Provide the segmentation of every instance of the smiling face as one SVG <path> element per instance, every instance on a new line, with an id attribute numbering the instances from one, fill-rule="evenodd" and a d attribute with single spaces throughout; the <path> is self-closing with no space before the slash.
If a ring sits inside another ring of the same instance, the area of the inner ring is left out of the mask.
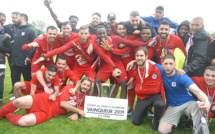
<path id="1" fill-rule="evenodd" d="M 211 88 L 215 87 L 215 71 L 211 71 L 213 70 L 206 69 L 204 73 L 204 79 L 208 87 L 209 86 Z"/>
<path id="2" fill-rule="evenodd" d="M 149 29 L 142 29 L 141 34 L 141 38 L 142 42 L 146 42 L 149 41 L 152 35 L 151 30 Z"/>
<path id="3" fill-rule="evenodd" d="M 190 24 L 190 30 L 192 35 L 193 35 L 197 34 L 198 30 L 203 27 L 203 23 L 202 20 L 198 19 L 193 19 Z"/>
<path id="4" fill-rule="evenodd" d="M 70 24 L 73 29 L 76 28 L 78 21 L 78 19 L 76 18 L 71 18 L 69 22 Z"/>
<path id="5" fill-rule="evenodd" d="M 101 28 L 97 29 L 96 33 L 97 37 L 99 40 L 99 41 L 106 40 L 107 36 L 107 32 L 105 28 Z"/>
<path id="6" fill-rule="evenodd" d="M 168 36 L 170 31 L 170 26 L 168 25 L 161 24 L 159 27 L 158 32 L 162 40 L 163 39 L 167 39 Z"/>
<path id="7" fill-rule="evenodd" d="M 135 16 L 134 18 L 134 16 L 130 16 L 130 22 L 134 29 L 136 30 L 138 27 L 140 23 L 140 17 L 139 16 Z"/>
<path id="8" fill-rule="evenodd" d="M 47 70 L 45 73 L 45 78 L 46 82 L 50 82 L 55 78 L 56 74 L 56 72 L 54 72 Z"/>
<path id="9" fill-rule="evenodd" d="M 56 62 L 57 68 L 57 72 L 63 72 L 65 70 L 67 63 L 66 65 L 66 60 L 60 59 L 59 58 Z"/>
<path id="10" fill-rule="evenodd" d="M 57 30 L 55 29 L 51 30 L 53 29 L 48 29 L 47 34 L 46 32 L 47 36 L 47 41 L 50 43 L 54 43 L 56 39 L 57 35 Z"/>
<path id="11" fill-rule="evenodd" d="M 136 61 L 138 66 L 143 67 L 144 67 L 145 63 L 147 59 L 147 56 L 146 56 L 144 51 L 142 50 L 138 50 L 137 52 L 136 50 L 135 57 Z"/>
<path id="12" fill-rule="evenodd" d="M 84 80 L 81 84 L 80 88 L 80 92 L 83 93 L 85 93 L 90 90 L 91 86 L 91 82 L 87 80 Z"/>
<path id="13" fill-rule="evenodd" d="M 96 15 L 93 15 L 91 21 L 91 23 L 93 27 L 97 27 L 101 22 L 100 17 Z"/>
<path id="14" fill-rule="evenodd" d="M 64 36 L 68 36 L 72 33 L 71 32 L 72 29 L 70 24 L 66 24 L 68 25 L 62 25 L 61 30 Z"/>
<path id="15" fill-rule="evenodd" d="M 188 32 L 188 27 L 184 25 L 182 25 L 179 30 L 179 35 L 181 38 L 185 37 L 185 36 Z"/>
<path id="16" fill-rule="evenodd" d="M 127 31 L 124 25 L 120 25 L 120 23 L 117 27 L 116 32 L 120 35 L 118 36 L 125 37 L 127 35 Z"/>

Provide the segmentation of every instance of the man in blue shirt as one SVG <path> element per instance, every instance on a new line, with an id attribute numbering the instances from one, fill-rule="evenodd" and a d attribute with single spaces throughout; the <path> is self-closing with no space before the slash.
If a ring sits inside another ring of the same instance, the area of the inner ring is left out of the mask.
<path id="1" fill-rule="evenodd" d="M 169 133 L 172 131 L 172 127 L 177 125 L 179 121 L 181 115 L 185 114 L 190 117 L 192 117 L 194 127 L 196 127 L 198 122 L 199 111 L 202 110 L 205 114 L 208 110 L 209 112 L 210 104 L 207 98 L 207 97 L 186 74 L 184 75 L 178 75 L 176 74 L 177 70 L 175 68 L 176 65 L 174 56 L 170 54 L 164 56 L 162 66 L 153 62 L 159 69 L 161 73 L 162 76 L 165 89 L 166 98 L 167 102 L 167 107 L 166 111 L 160 121 L 159 128 L 158 128 L 160 133 L 164 134 Z M 195 94 L 201 102 L 197 103 L 193 97 L 193 94 Z M 201 118 L 202 123 L 204 123 L 205 118 L 203 119 Z"/>
<path id="2" fill-rule="evenodd" d="M 144 17 L 140 17 L 141 19 L 148 22 L 152 24 L 157 33 L 158 33 L 159 23 L 164 20 L 166 20 L 170 22 L 171 24 L 171 28 L 175 29 L 175 30 L 171 32 L 175 33 L 177 32 L 178 24 L 175 22 L 166 17 L 162 17 L 164 16 L 164 10 L 163 6 L 158 6 L 157 8 L 156 6 L 155 13 L 153 15 L 155 16 L 153 17 L 154 16 Z"/>

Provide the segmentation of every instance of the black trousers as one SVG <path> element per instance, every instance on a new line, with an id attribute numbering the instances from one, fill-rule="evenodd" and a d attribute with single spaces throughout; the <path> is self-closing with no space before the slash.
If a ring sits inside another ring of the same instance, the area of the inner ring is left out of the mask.
<path id="1" fill-rule="evenodd" d="M 13 73 L 12 76 L 12 82 L 13 86 L 16 82 L 19 82 L 21 78 L 21 73 L 23 75 L 24 79 L 24 81 L 31 81 L 31 67 L 27 67 L 15 66 L 11 66 L 11 72 Z"/>
<path id="2" fill-rule="evenodd" d="M 0 69 L 0 99 L 2 99 L 3 98 L 4 86 L 5 70 L 6 69 Z"/>
<path id="3" fill-rule="evenodd" d="M 137 100 L 135 108 L 132 119 L 132 123 L 135 125 L 139 125 L 142 124 L 144 118 L 147 114 L 148 110 L 150 106 L 154 106 L 154 119 L 160 120 L 158 119 L 160 119 L 163 112 L 165 108 L 165 103 L 161 95 L 160 94 L 156 94 L 148 98 L 142 99 L 142 100 L 138 98 L 138 100 Z"/>

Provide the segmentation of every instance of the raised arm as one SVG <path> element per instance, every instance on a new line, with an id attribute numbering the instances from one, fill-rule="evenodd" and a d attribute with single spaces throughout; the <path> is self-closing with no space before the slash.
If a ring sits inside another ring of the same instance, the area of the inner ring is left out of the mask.
<path id="1" fill-rule="evenodd" d="M 56 22 L 56 23 L 58 27 L 61 23 L 57 16 L 52 9 L 50 5 L 50 4 L 53 2 L 49 0 L 45 0 L 44 3 L 44 4 L 48 9 L 51 15 L 55 22 Z"/>

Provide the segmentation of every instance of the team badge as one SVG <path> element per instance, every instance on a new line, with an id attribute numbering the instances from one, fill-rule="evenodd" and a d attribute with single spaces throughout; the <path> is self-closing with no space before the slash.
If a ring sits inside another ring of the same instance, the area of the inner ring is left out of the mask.
<path id="1" fill-rule="evenodd" d="M 48 83 L 47 86 L 50 87 L 51 87 L 51 83 Z"/>
<path id="2" fill-rule="evenodd" d="M 64 77 L 61 79 L 65 80 L 65 77 Z"/>
<path id="3" fill-rule="evenodd" d="M 74 96 L 73 99 L 74 100 L 78 97 Z"/>
<path id="4" fill-rule="evenodd" d="M 155 75 L 154 73 L 152 76 L 153 79 L 156 79 L 157 77 L 156 73 Z"/>
<path id="5" fill-rule="evenodd" d="M 25 34 L 25 32 L 22 32 L 21 35 L 24 36 Z"/>
<path id="6" fill-rule="evenodd" d="M 172 87 L 176 87 L 176 82 L 172 82 Z"/>

